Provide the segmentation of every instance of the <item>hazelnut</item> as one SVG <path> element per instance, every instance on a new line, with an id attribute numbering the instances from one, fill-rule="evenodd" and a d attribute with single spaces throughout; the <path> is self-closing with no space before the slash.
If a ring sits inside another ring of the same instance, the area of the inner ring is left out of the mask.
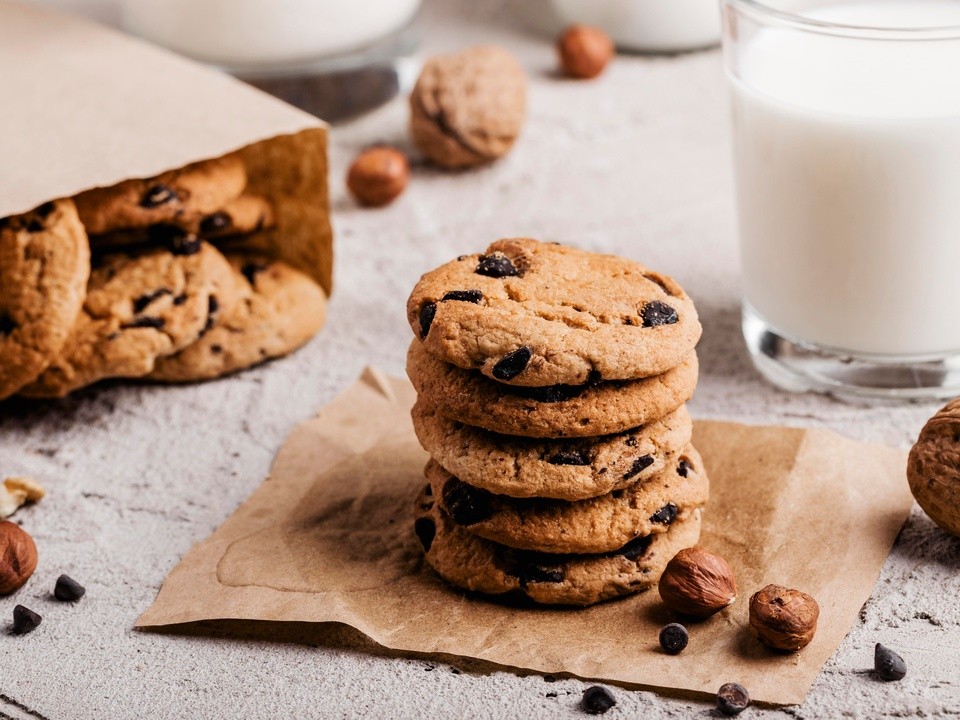
<path id="1" fill-rule="evenodd" d="M 410 172 L 409 164 L 405 155 L 398 150 L 388 147 L 374 147 L 361 152 L 354 161 L 349 170 L 347 180 L 348 188 L 363 206 L 378 207 L 387 205 L 403 192 L 407 185 Z"/>
<path id="2" fill-rule="evenodd" d="M 4 520 L 0 524 L 0 595 L 9 595 L 24 585 L 33 573 L 37 565 L 38 557 L 36 546 L 30 535 L 17 524 Z"/>
<path id="3" fill-rule="evenodd" d="M 556 42 L 562 71 L 569 77 L 579 79 L 592 79 L 600 74 L 614 55 L 614 44 L 608 35 L 599 29 L 584 25 L 572 25 L 563 32 Z"/>
<path id="4" fill-rule="evenodd" d="M 732 604 L 736 598 L 737 592 L 735 578 L 730 566 L 721 556 L 699 547 L 683 549 L 668 563 L 659 582 L 660 596 L 669 608 L 683 615 L 700 619 L 705 618 Z"/>
<path id="5" fill-rule="evenodd" d="M 780 650 L 797 651 L 809 644 L 815 635 L 819 612 L 819 606 L 815 599 L 809 595 L 800 591 L 771 584 L 754 594 L 750 600 L 749 613 L 750 626 L 756 631 L 761 642 L 774 649 Z"/>

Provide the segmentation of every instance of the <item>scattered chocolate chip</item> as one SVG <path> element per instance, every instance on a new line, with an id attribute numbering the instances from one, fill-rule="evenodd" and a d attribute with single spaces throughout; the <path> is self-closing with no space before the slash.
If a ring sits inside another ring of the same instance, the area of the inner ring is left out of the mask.
<path id="1" fill-rule="evenodd" d="M 140 314 L 151 304 L 156 300 L 162 296 L 172 294 L 171 290 L 165 288 L 161 288 L 153 292 L 145 294 L 134 300 L 133 308 L 135 314 Z"/>
<path id="2" fill-rule="evenodd" d="M 884 681 L 897 681 L 905 677 L 907 671 L 905 662 L 902 657 L 882 644 L 877 643 L 875 647 L 874 668 L 877 676 Z"/>
<path id="3" fill-rule="evenodd" d="M 31 233 L 35 233 L 40 232 L 44 229 L 42 224 L 39 220 L 35 218 L 31 218 L 28 222 L 26 226 L 27 231 Z"/>
<path id="4" fill-rule="evenodd" d="M 502 380 L 511 380 L 522 372 L 527 366 L 533 354 L 532 349 L 527 346 L 523 346 L 503 356 L 495 365 L 492 372 L 495 379 Z"/>
<path id="5" fill-rule="evenodd" d="M 51 214 L 55 208 L 55 204 L 52 202 L 46 202 L 35 209 L 35 212 L 42 217 L 45 218 Z"/>
<path id="6" fill-rule="evenodd" d="M 475 271 L 478 274 L 490 277 L 497 278 L 510 277 L 519 275 L 518 270 L 508 257 L 502 253 L 496 252 L 489 255 L 481 256 L 479 263 Z"/>
<path id="7" fill-rule="evenodd" d="M 675 521 L 678 513 L 678 509 L 676 505 L 672 503 L 668 503 L 653 514 L 650 518 L 650 523 L 669 525 Z"/>
<path id="8" fill-rule="evenodd" d="M 458 525 L 467 526 L 475 524 L 488 518 L 493 514 L 492 495 L 489 491 L 471 486 L 454 478 L 447 481 L 442 490 L 444 506 L 451 517 Z"/>
<path id="9" fill-rule="evenodd" d="M 657 326 L 677 323 L 679 320 L 677 313 L 672 307 L 658 300 L 654 300 L 646 304 L 641 311 L 641 315 L 643 319 L 643 327 L 647 328 Z"/>
<path id="10" fill-rule="evenodd" d="M 631 466 L 630 470 L 623 476 L 623 480 L 630 480 L 654 463 L 654 458 L 650 455 L 644 455 L 635 459 Z"/>
<path id="11" fill-rule="evenodd" d="M 652 543 L 653 537 L 649 535 L 635 538 L 618 550 L 611 554 L 621 555 L 629 560 L 638 560 L 644 556 Z"/>
<path id="12" fill-rule="evenodd" d="M 432 519 L 423 517 L 416 520 L 414 526 L 415 532 L 425 552 L 429 551 L 436 533 L 436 526 Z"/>
<path id="13" fill-rule="evenodd" d="M 610 691 L 600 686 L 591 686 L 584 691 L 582 697 L 580 705 L 582 710 L 589 714 L 603 714 L 616 705 L 616 700 Z"/>
<path id="14" fill-rule="evenodd" d="M 143 317 L 138 317 L 127 323 L 121 324 L 121 329 L 150 328 L 161 329 L 165 326 L 165 321 L 163 318 L 151 316 L 141 316 Z"/>
<path id="15" fill-rule="evenodd" d="M 226 212 L 218 211 L 203 218 L 200 223 L 199 228 L 201 234 L 206 235 L 221 232 L 229 228 L 232 224 L 231 218 Z"/>
<path id="16" fill-rule="evenodd" d="M 482 292 L 479 290 L 472 289 L 470 290 L 456 290 L 448 292 L 442 297 L 441 301 L 460 301 L 478 304 L 483 298 Z"/>
<path id="17" fill-rule="evenodd" d="M 666 625 L 660 630 L 659 637 L 659 642 L 661 647 L 667 654 L 676 655 L 683 651 L 688 646 L 689 636 L 685 627 L 678 623 L 671 623 Z"/>
<path id="18" fill-rule="evenodd" d="M 547 462 L 554 465 L 586 466 L 590 464 L 590 459 L 582 450 L 569 450 L 559 451 L 548 458 Z"/>
<path id="19" fill-rule="evenodd" d="M 158 207 L 174 201 L 178 201 L 179 197 L 173 189 L 166 185 L 158 183 L 148 188 L 143 195 L 140 203 L 141 207 L 149 209 Z"/>
<path id="20" fill-rule="evenodd" d="M 63 574 L 56 581 L 54 592 L 54 597 L 58 600 L 66 602 L 73 602 L 77 601 L 84 596 L 86 591 L 84 587 L 68 576 Z"/>
<path id="21" fill-rule="evenodd" d="M 419 313 L 420 337 L 422 339 L 426 338 L 428 334 L 436 313 L 437 308 L 437 304 L 433 302 L 427 302 L 421 309 Z"/>
<path id="22" fill-rule="evenodd" d="M 254 262 L 249 262 L 242 265 L 241 272 L 250 284 L 251 286 L 255 285 L 256 280 L 256 276 L 267 268 L 266 263 Z"/>
<path id="23" fill-rule="evenodd" d="M 678 475 L 685 478 L 687 477 L 691 467 L 690 463 L 685 459 L 681 459 L 678 465 L 677 470 Z"/>
<path id="24" fill-rule="evenodd" d="M 13 624 L 12 633 L 19 635 L 25 634 L 33 631 L 41 624 L 42 618 L 39 614 L 21 605 L 16 605 L 13 611 Z"/>
<path id="25" fill-rule="evenodd" d="M 223 348 L 221 345 L 217 344 L 213 344 L 210 349 L 213 354 L 219 354 L 223 352 Z"/>
<path id="26" fill-rule="evenodd" d="M 0 313 L 0 336 L 9 336 L 18 326 L 15 320 L 7 314 Z"/>
<path id="27" fill-rule="evenodd" d="M 748 691 L 743 686 L 736 683 L 726 683 L 719 688 L 716 700 L 717 708 L 723 715 L 732 716 L 740 714 L 748 706 L 750 701 Z"/>

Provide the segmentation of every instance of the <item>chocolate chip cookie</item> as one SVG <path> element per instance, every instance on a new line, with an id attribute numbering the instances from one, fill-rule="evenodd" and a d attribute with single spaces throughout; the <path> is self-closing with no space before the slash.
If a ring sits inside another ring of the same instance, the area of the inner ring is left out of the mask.
<path id="1" fill-rule="evenodd" d="M 38 377 L 65 344 L 83 305 L 90 268 L 90 250 L 86 233 L 79 219 L 75 204 L 68 199 L 45 203 L 27 214 L 0 219 L 0 399 L 7 398 Z"/>
<path id="2" fill-rule="evenodd" d="M 411 294 L 407 306 L 408 322 L 428 352 L 463 369 L 476 369 L 497 382 L 521 386 L 577 385 L 598 380 L 628 380 L 661 374 L 682 363 L 694 350 L 702 330 L 692 301 L 674 280 L 630 260 L 527 239 L 511 239 L 494 242 L 482 255 L 466 255 L 424 275 Z"/>
<path id="3" fill-rule="evenodd" d="M 247 183 L 245 166 L 238 155 L 229 155 L 221 158 L 203 161 L 148 179 L 131 179 L 107 188 L 96 188 L 77 195 L 75 199 L 80 218 L 89 234 L 97 235 L 123 229 L 144 228 L 157 223 L 184 222 L 198 220 L 218 211 L 227 203 L 241 195 Z"/>
<path id="4" fill-rule="evenodd" d="M 667 531 L 675 522 L 681 522 L 706 504 L 709 494 L 709 483 L 699 455 L 690 445 L 662 472 L 648 479 L 599 497 L 577 501 L 511 498 L 472 486 L 456 478 L 432 459 L 427 467 L 426 476 L 442 508 L 456 524 L 483 538 L 514 548 L 553 553 L 602 553 L 615 550 L 638 537 Z"/>
<path id="5" fill-rule="evenodd" d="M 597 496 L 644 481 L 656 475 L 690 442 L 693 422 L 684 406 L 665 417 L 621 434 L 571 440 L 546 440 L 512 437 L 469 426 L 447 418 L 420 398 L 412 410 L 413 425 L 422 446 L 447 469 L 466 483 L 498 494 L 521 498 L 550 498 L 568 500 L 580 500 Z"/>
<path id="6" fill-rule="evenodd" d="M 312 279 L 282 262 L 251 256 L 231 256 L 230 261 L 239 282 L 243 287 L 242 296 L 230 311 L 225 313 L 219 323 L 195 343 L 175 355 L 159 359 L 149 379 L 171 382 L 189 382 L 219 377 L 289 353 L 306 343 L 321 327 L 325 318 L 326 300 L 324 292 Z"/>
<path id="7" fill-rule="evenodd" d="M 63 348 L 37 380 L 20 391 L 25 396 L 43 398 L 62 397 L 73 391 L 102 379 L 121 377 L 141 377 L 151 372 L 157 359 L 185 348 L 214 327 L 220 313 L 228 312 L 237 298 L 235 276 L 227 260 L 211 244 L 199 243 L 177 250 L 154 250 L 138 256 L 118 255 L 107 257 L 92 271 L 82 312 Z"/>
<path id="8" fill-rule="evenodd" d="M 407 374 L 423 400 L 445 416 L 465 424 L 508 435 L 545 438 L 588 437 L 621 433 L 670 414 L 692 397 L 697 383 L 698 365 L 695 353 L 691 353 L 680 365 L 660 375 L 639 380 L 606 382 L 576 386 L 563 385 L 538 388 L 512 387 L 493 381 L 475 372 L 461 369 L 444 362 L 428 352 L 420 342 L 413 340 L 407 354 Z"/>
<path id="9" fill-rule="evenodd" d="M 414 530 L 424 550 L 427 562 L 444 579 L 457 587 L 490 595 L 512 597 L 521 595 L 543 604 L 584 606 L 645 590 L 655 585 L 669 560 L 681 549 L 695 545 L 699 538 L 701 521 L 699 510 L 694 511 L 689 518 L 675 523 L 669 531 L 638 538 L 613 552 L 593 555 L 562 555 L 513 549 L 481 538 L 455 524 L 436 502 L 429 483 L 417 499 Z"/>

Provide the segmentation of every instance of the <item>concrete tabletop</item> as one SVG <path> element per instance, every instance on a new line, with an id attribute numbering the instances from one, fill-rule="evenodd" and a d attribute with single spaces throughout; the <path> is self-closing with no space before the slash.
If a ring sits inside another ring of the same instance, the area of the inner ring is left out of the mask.
<path id="1" fill-rule="evenodd" d="M 0 718 L 422 718 L 581 717 L 577 704 L 588 681 L 512 672 L 474 662 L 401 657 L 342 627 L 214 625 L 174 633 L 134 632 L 133 621 L 151 604 L 166 574 L 193 544 L 208 537 L 260 483 L 285 435 L 351 383 L 368 363 L 400 375 L 410 332 L 404 318 L 404 300 L 420 273 L 460 253 L 476 251 L 500 236 L 527 235 L 630 256 L 677 277 L 697 302 L 705 330 L 700 347 L 701 381 L 692 409 L 697 417 L 823 427 L 857 438 L 908 447 L 936 405 L 870 408 L 778 391 L 763 382 L 751 367 L 739 332 L 738 277 L 725 89 L 717 50 L 667 58 L 620 57 L 595 83 L 557 79 L 550 43 L 523 30 L 505 0 L 435 0 L 425 8 L 425 52 L 455 50 L 478 41 L 502 43 L 519 56 L 530 74 L 529 117 L 523 137 L 510 156 L 486 170 L 454 175 L 417 167 L 408 191 L 390 209 L 357 209 L 342 186 L 346 166 L 357 150 L 374 141 L 407 145 L 405 104 L 401 100 L 332 133 L 331 188 L 337 246 L 336 283 L 328 327 L 307 347 L 290 358 L 221 381 L 186 387 L 121 385 L 98 388 L 47 406 L 8 403 L 0 408 L 0 475 L 32 475 L 49 487 L 49 498 L 15 516 L 36 537 L 41 565 L 25 590 L 0 600 L 0 616 L 8 618 L 18 602 L 45 616 L 40 629 L 22 638 L 0 633 Z M 776 710 L 751 709 L 743 717 L 943 717 L 960 715 L 960 546 L 915 508 L 856 624 L 801 706 Z M 710 717 L 712 704 L 613 687 L 618 704 L 608 717 Z M 898 649 L 910 666 L 906 680 L 885 685 L 868 674 L 876 641 Z M 64 571 L 88 587 L 87 597 L 74 606 L 50 598 L 55 578 Z"/>

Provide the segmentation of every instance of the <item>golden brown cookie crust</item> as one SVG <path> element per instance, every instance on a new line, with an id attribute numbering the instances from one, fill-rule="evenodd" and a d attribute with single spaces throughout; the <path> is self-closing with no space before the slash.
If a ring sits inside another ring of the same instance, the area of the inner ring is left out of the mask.
<path id="1" fill-rule="evenodd" d="M 72 199 L 49 202 L 28 213 L 0 220 L 0 399 L 8 397 L 37 378 L 66 343 L 83 305 L 90 268 L 90 251 L 87 236 Z"/>
<path id="2" fill-rule="evenodd" d="M 603 496 L 579 501 L 536 499 L 517 499 L 493 494 L 460 481 L 433 460 L 428 463 L 425 473 L 442 508 L 455 523 L 474 534 L 509 547 L 542 552 L 588 554 L 614 551 L 636 538 L 668 531 L 675 523 L 684 521 L 695 511 L 705 506 L 709 496 L 709 483 L 700 455 L 689 445 L 670 466 L 656 476 Z"/>
<path id="3" fill-rule="evenodd" d="M 443 362 L 428 352 L 419 341 L 413 340 L 407 354 L 407 373 L 418 393 L 429 403 L 446 416 L 465 424 L 508 435 L 544 438 L 591 437 L 624 432 L 670 414 L 691 398 L 697 384 L 698 362 L 694 352 L 678 366 L 658 376 L 631 381 L 603 382 L 593 386 L 541 388 L 514 388 Z"/>
<path id="4" fill-rule="evenodd" d="M 692 432 L 692 421 L 684 405 L 663 418 L 620 434 L 572 440 L 547 440 L 506 436 L 469 426 L 448 418 L 421 398 L 412 409 L 413 425 L 422 446 L 446 468 L 465 482 L 498 494 L 521 498 L 550 498 L 574 501 L 595 497 L 648 479 L 659 473 L 689 443 Z"/>
<path id="5" fill-rule="evenodd" d="M 411 293 L 407 307 L 408 322 L 429 352 L 463 369 L 478 369 L 488 377 L 514 386 L 578 385 L 593 380 L 626 380 L 661 374 L 681 363 L 694 349 L 702 331 L 693 302 L 672 278 L 655 272 L 634 261 L 525 238 L 495 241 L 481 254 L 465 255 L 424 275 Z"/>
<path id="6" fill-rule="evenodd" d="M 414 529 L 424 551 L 428 564 L 445 580 L 456 587 L 493 596 L 513 596 L 521 594 L 540 604 L 585 606 L 648 589 L 656 584 L 667 563 L 681 549 L 695 545 L 699 539 L 701 522 L 700 510 L 694 511 L 688 519 L 676 523 L 667 533 L 660 533 L 635 541 L 619 551 L 600 555 L 555 555 L 515 550 L 481 538 L 456 525 L 436 503 L 428 484 L 417 500 Z"/>

